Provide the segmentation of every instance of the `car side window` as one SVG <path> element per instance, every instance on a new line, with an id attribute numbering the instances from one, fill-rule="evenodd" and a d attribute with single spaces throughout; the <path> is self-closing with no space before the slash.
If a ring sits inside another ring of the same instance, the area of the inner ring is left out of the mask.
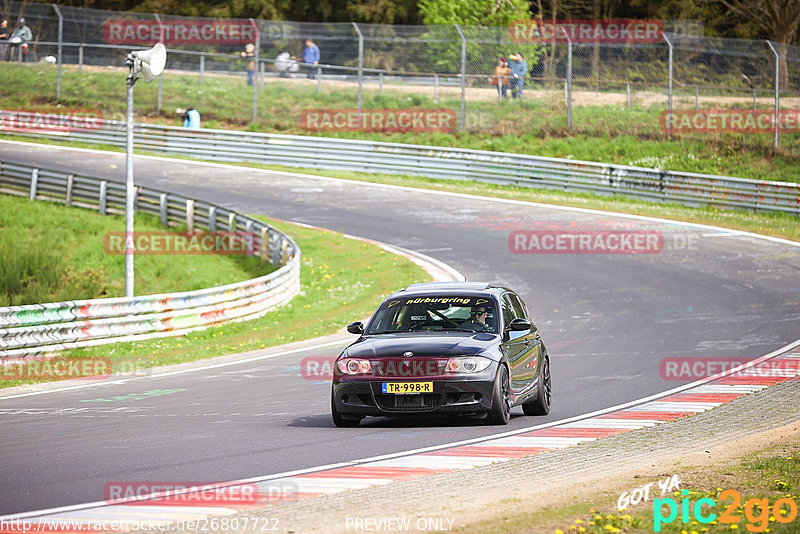
<path id="1" fill-rule="evenodd" d="M 522 302 L 519 296 L 513 293 L 507 293 L 508 296 L 512 304 L 514 311 L 515 317 L 529 319 L 529 315 L 525 306 Z"/>
<path id="2" fill-rule="evenodd" d="M 504 327 L 507 328 L 510 323 L 515 317 L 513 306 L 510 301 L 508 294 L 504 294 L 502 300 L 502 311 L 504 322 Z"/>

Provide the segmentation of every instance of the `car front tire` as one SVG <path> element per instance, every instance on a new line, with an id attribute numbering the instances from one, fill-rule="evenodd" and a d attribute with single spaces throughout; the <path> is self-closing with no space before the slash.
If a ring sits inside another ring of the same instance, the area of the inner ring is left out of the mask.
<path id="1" fill-rule="evenodd" d="M 510 385 L 508 370 L 505 365 L 501 365 L 496 378 L 493 390 L 492 407 L 486 422 L 491 425 L 505 425 L 509 423 L 511 414 Z"/>
<path id="2" fill-rule="evenodd" d="M 358 427 L 363 416 L 341 414 L 336 408 L 333 392 L 331 394 L 331 413 L 334 424 L 338 427 Z"/>

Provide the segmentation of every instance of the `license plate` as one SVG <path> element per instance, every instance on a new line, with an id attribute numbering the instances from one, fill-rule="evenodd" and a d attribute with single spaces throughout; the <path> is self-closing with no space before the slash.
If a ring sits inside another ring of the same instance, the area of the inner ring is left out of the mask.
<path id="1" fill-rule="evenodd" d="M 433 393 L 433 382 L 384 382 L 382 385 L 382 393 L 387 394 L 408 394 Z"/>

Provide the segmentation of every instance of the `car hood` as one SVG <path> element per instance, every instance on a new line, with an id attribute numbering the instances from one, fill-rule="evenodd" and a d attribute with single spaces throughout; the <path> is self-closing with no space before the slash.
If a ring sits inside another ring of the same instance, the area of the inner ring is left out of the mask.
<path id="1" fill-rule="evenodd" d="M 385 358 L 402 357 L 405 352 L 410 351 L 416 356 L 423 357 L 446 357 L 472 355 L 482 353 L 491 347 L 499 344 L 500 336 L 496 334 L 484 333 L 477 333 L 473 334 L 457 332 L 443 334 L 417 333 L 386 334 L 370 336 L 364 336 L 346 349 L 346 354 L 351 357 L 371 358 Z M 491 357 L 490 353 L 482 354 Z"/>

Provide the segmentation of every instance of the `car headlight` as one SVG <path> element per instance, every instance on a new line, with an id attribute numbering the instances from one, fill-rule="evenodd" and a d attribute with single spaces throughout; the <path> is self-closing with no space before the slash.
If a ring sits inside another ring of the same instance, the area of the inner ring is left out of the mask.
<path id="1" fill-rule="evenodd" d="M 337 367 L 340 372 L 347 375 L 368 374 L 372 372 L 371 364 L 369 360 L 354 358 L 343 358 L 337 362 Z"/>
<path id="2" fill-rule="evenodd" d="M 447 362 L 446 369 L 449 373 L 472 374 L 480 372 L 486 369 L 491 365 L 492 361 L 491 359 L 479 356 L 466 356 L 464 357 L 456 357 L 450 358 Z"/>

